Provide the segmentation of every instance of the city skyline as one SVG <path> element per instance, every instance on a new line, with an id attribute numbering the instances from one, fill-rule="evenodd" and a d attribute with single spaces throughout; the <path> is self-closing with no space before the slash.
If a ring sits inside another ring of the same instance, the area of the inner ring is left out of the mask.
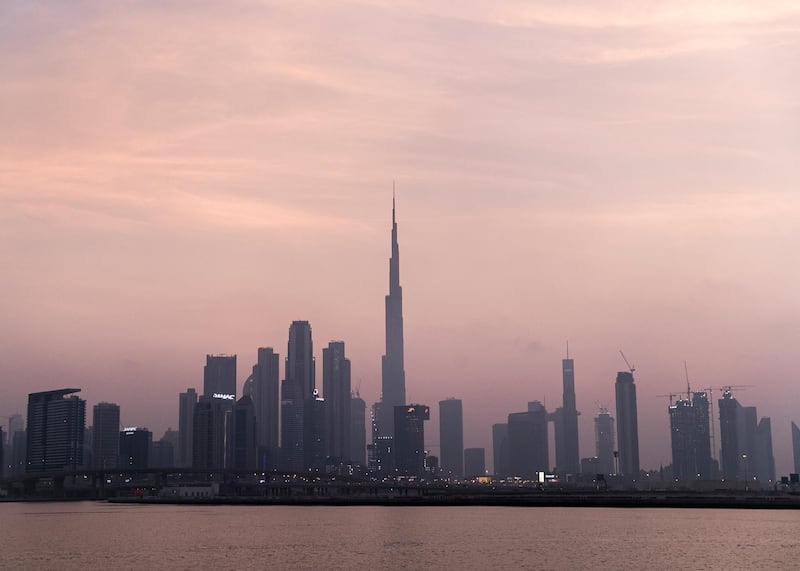
<path id="1" fill-rule="evenodd" d="M 425 437 L 438 443 L 437 401 L 452 395 L 464 401 L 464 447 L 491 449 L 491 427 L 535 399 L 554 411 L 561 403 L 563 345 L 569 339 L 576 366 L 575 388 L 581 458 L 593 452 L 595 402 L 612 407 L 620 348 L 635 362 L 642 467 L 670 463 L 668 402 L 656 396 L 681 389 L 686 360 L 694 387 L 755 384 L 735 397 L 771 419 L 778 473 L 791 471 L 790 421 L 798 421 L 796 389 L 799 269 L 789 255 L 798 235 L 796 75 L 798 10 L 781 2 L 752 6 L 713 3 L 704 9 L 666 2 L 647 10 L 622 3 L 602 12 L 585 5 L 427 6 L 371 2 L 358 6 L 193 6 L 191 33 L 182 32 L 185 14 L 169 7 L 109 8 L 91 2 L 75 8 L 9 3 L 0 6 L 0 20 L 12 23 L 3 34 L 0 64 L 8 79 L 0 93 L 4 135 L 0 142 L 1 260 L 6 271 L 0 304 L 5 325 L 0 332 L 0 415 L 24 412 L 27 393 L 78 386 L 89 407 L 103 401 L 120 404 L 122 424 L 148 426 L 156 435 L 178 424 L 176 394 L 200 385 L 205 354 L 238 354 L 237 396 L 261 346 L 284 355 L 286 327 L 297 318 L 312 323 L 319 347 L 342 338 L 352 365 L 352 382 L 369 405 L 380 398 L 384 322 L 387 209 L 391 180 L 397 179 L 398 218 L 402 223 L 406 401 L 433 406 Z M 198 46 L 195 33 L 213 39 Z"/>

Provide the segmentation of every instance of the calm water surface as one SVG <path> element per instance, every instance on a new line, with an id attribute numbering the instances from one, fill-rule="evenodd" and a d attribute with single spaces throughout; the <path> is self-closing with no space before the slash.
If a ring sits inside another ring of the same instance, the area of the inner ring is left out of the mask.
<path id="1" fill-rule="evenodd" d="M 655 509 L 432 507 L 265 507 L 121 505 L 89 502 L 81 503 L 0 503 L 0 566 L 4 569 L 365 569 L 800 569 L 800 513 L 791 511 Z"/>

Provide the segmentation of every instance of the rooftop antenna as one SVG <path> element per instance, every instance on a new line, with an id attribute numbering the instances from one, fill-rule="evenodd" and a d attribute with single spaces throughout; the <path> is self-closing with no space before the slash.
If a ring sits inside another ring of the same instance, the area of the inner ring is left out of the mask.
<path id="1" fill-rule="evenodd" d="M 569 342 L 570 341 L 566 340 L 566 358 L 569 359 Z"/>

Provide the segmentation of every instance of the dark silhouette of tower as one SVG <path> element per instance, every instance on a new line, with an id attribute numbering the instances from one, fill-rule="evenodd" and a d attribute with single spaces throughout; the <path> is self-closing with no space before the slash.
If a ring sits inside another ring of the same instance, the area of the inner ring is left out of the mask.
<path id="1" fill-rule="evenodd" d="M 738 477 L 740 461 L 739 454 L 740 447 L 739 442 L 738 417 L 741 406 L 729 390 L 723 391 L 723 396 L 718 402 L 718 407 L 720 422 L 720 433 L 721 451 L 720 455 L 722 476 L 726 479 L 734 480 Z"/>
<path id="2" fill-rule="evenodd" d="M 638 419 L 636 393 L 636 389 L 632 372 L 618 372 L 615 387 L 616 398 L 617 442 L 619 449 L 619 471 L 621 475 L 634 479 L 638 478 L 640 469 L 639 458 L 638 425 Z"/>
<path id="3" fill-rule="evenodd" d="M 86 402 L 75 395 L 81 389 L 61 389 L 29 394 L 27 414 L 26 445 L 27 462 L 26 471 L 30 473 L 43 473 L 67 469 L 75 469 L 83 464 Z"/>
<path id="4" fill-rule="evenodd" d="M 792 443 L 793 451 L 794 473 L 800 474 L 800 428 L 796 423 L 792 421 L 791 425 Z"/>
<path id="5" fill-rule="evenodd" d="M 271 348 L 258 348 L 257 364 L 253 366 L 252 377 L 252 398 L 256 417 L 257 433 L 256 443 L 258 452 L 256 466 L 260 469 L 274 469 L 278 468 L 279 441 L 280 383 L 279 376 L 280 356 Z"/>
<path id="6" fill-rule="evenodd" d="M 195 406 L 193 416 L 193 458 L 192 465 L 195 470 L 218 470 L 225 468 L 226 444 L 226 419 L 228 410 L 221 399 L 205 396 L 201 396 Z"/>
<path id="7" fill-rule="evenodd" d="M 179 398 L 178 455 L 178 467 L 191 467 L 193 464 L 193 444 L 194 412 L 197 402 L 198 396 L 194 388 L 188 388 L 186 392 L 180 393 Z"/>
<path id="8" fill-rule="evenodd" d="M 580 471 L 578 420 L 579 412 L 577 411 L 574 381 L 574 361 L 567 356 L 562 362 L 563 404 L 551 416 L 554 421 L 556 453 L 556 468 L 561 475 L 569 474 L 577 475 Z"/>
<path id="9" fill-rule="evenodd" d="M 448 477 L 460 478 L 464 476 L 463 415 L 462 400 L 450 398 L 439 402 L 440 440 L 440 466 L 443 476 Z"/>
<path id="10" fill-rule="evenodd" d="M 232 468 L 239 470 L 256 470 L 257 444 L 257 423 L 255 407 L 250 396 L 244 396 L 237 401 L 233 411 L 233 429 L 234 439 Z"/>
<path id="11" fill-rule="evenodd" d="M 419 476 L 424 475 L 424 462 L 425 458 L 424 441 L 424 422 L 430 419 L 429 407 L 417 404 L 397 406 L 394 409 L 394 439 L 396 466 L 397 472 L 402 475 Z"/>
<path id="12" fill-rule="evenodd" d="M 311 327 L 308 321 L 295 321 L 290 325 L 288 347 L 285 368 L 285 378 L 281 386 L 281 449 L 283 469 L 294 471 L 302 471 L 305 463 L 304 446 L 304 432 L 306 425 L 304 418 L 304 409 L 309 401 L 316 401 L 315 388 L 315 367 Z"/>
<path id="13" fill-rule="evenodd" d="M 755 477 L 762 483 L 766 483 L 775 481 L 775 464 L 773 452 L 771 424 L 771 417 L 762 417 L 757 425 L 756 448 L 754 452 L 755 461 L 754 472 Z"/>
<path id="14" fill-rule="evenodd" d="M 366 466 L 366 449 L 367 445 L 366 438 L 366 404 L 357 391 L 351 399 L 350 455 L 350 459 L 354 462 L 362 466 Z"/>
<path id="15" fill-rule="evenodd" d="M 350 446 L 351 414 L 351 371 L 350 360 L 345 357 L 345 343 L 341 341 L 331 341 L 327 348 L 323 348 L 323 393 L 325 405 L 325 443 L 327 456 L 342 461 L 352 460 Z"/>
<path id="16" fill-rule="evenodd" d="M 713 477 L 712 470 L 712 462 L 710 449 L 709 414 L 709 404 L 707 395 L 703 392 L 694 392 L 691 399 L 680 399 L 668 407 L 671 435 L 673 477 L 680 482 L 685 483 L 698 479 L 709 479 Z"/>
<path id="17" fill-rule="evenodd" d="M 508 429 L 509 475 L 533 480 L 537 472 L 547 472 L 549 463 L 548 424 L 548 416 L 545 407 L 538 401 L 528 402 L 528 412 L 508 414 Z"/>
<path id="18" fill-rule="evenodd" d="M 102 402 L 93 406 L 93 419 L 92 462 L 95 469 L 104 470 L 117 467 L 120 453 L 120 408 L 118 404 Z"/>
<path id="19" fill-rule="evenodd" d="M 595 434 L 597 465 L 597 472 L 606 475 L 615 474 L 614 459 L 615 442 L 614 433 L 614 419 L 605 407 L 601 407 L 600 411 L 595 419 Z"/>
<path id="20" fill-rule="evenodd" d="M 217 398 L 221 400 L 224 408 L 232 409 L 236 399 L 236 355 L 207 355 L 207 360 L 204 370 L 204 390 L 203 395 L 209 397 Z"/>
<path id="21" fill-rule="evenodd" d="M 508 430 L 508 423 L 497 423 L 492 425 L 493 459 L 493 471 L 495 475 L 500 478 L 504 478 L 509 472 Z"/>
<path id="22" fill-rule="evenodd" d="M 146 469 L 150 467 L 150 451 L 153 443 L 152 432 L 144 428 L 131 427 L 118 432 L 119 446 L 119 465 L 121 468 L 138 469 Z"/>
<path id="23" fill-rule="evenodd" d="M 485 448 L 468 448 L 464 450 L 464 464 L 465 478 L 471 480 L 486 475 L 485 462 Z"/>
<path id="24" fill-rule="evenodd" d="M 386 351 L 382 359 L 382 390 L 381 405 L 384 413 L 378 415 L 378 430 L 379 436 L 392 436 L 394 428 L 393 409 L 397 406 L 406 405 L 402 300 L 402 290 L 400 283 L 399 249 L 397 235 L 397 228 L 394 197 L 393 198 L 391 244 L 391 257 L 389 261 L 389 293 L 385 299 L 385 333 Z"/>

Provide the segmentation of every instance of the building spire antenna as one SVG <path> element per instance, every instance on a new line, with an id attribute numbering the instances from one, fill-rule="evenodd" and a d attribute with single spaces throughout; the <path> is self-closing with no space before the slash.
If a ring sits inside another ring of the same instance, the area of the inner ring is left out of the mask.
<path id="1" fill-rule="evenodd" d="M 393 179 L 392 186 L 393 184 L 392 201 L 392 219 L 393 225 L 395 222 L 395 202 L 396 204 L 395 197 L 395 182 Z"/>
<path id="2" fill-rule="evenodd" d="M 566 358 L 569 359 L 569 342 L 570 341 L 566 340 Z"/>

